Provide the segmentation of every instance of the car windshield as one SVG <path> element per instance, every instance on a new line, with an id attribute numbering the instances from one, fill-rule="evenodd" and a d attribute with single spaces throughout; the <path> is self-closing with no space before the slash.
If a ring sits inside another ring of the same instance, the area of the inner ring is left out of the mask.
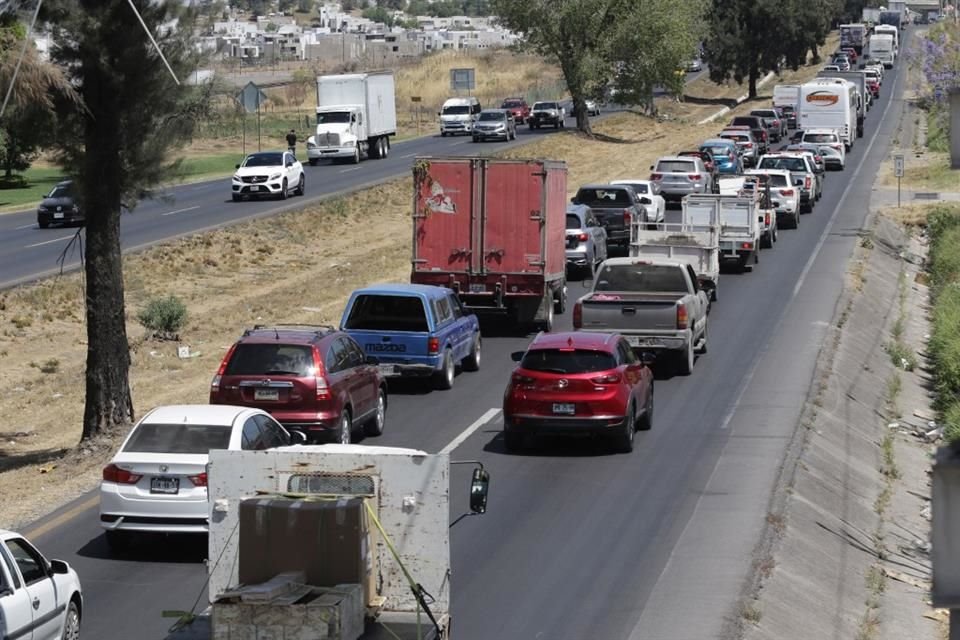
<path id="1" fill-rule="evenodd" d="M 777 117 L 777 112 L 770 110 L 758 111 L 756 110 L 752 112 L 752 115 L 765 118 L 769 118 L 776 119 Z"/>
<path id="2" fill-rule="evenodd" d="M 742 134 L 729 133 L 725 133 L 720 136 L 739 142 L 744 143 L 751 141 L 748 135 Z"/>
<path id="3" fill-rule="evenodd" d="M 594 288 L 595 291 L 640 292 L 687 292 L 686 280 L 683 275 L 683 270 L 675 266 L 636 263 L 630 264 L 605 265 L 600 272 Z"/>
<path id="4" fill-rule="evenodd" d="M 306 377 L 315 375 L 312 350 L 309 345 L 271 343 L 241 343 L 237 345 L 224 371 L 225 375 L 280 375 Z"/>
<path id="5" fill-rule="evenodd" d="M 482 112 L 479 117 L 479 121 L 502 121 L 506 119 L 505 114 L 496 112 Z"/>
<path id="6" fill-rule="evenodd" d="M 214 449 L 226 449 L 229 445 L 231 426 L 215 425 L 144 423 L 139 423 L 123 448 L 123 452 L 186 454 L 205 454 Z"/>
<path id="7" fill-rule="evenodd" d="M 802 157 L 767 157 L 762 159 L 758 168 L 767 169 L 785 169 L 791 171 L 806 171 L 806 165 Z"/>
<path id="8" fill-rule="evenodd" d="M 730 122 L 731 126 L 748 126 L 753 127 L 757 125 L 757 118 L 753 117 L 736 117 Z"/>
<path id="9" fill-rule="evenodd" d="M 633 189 L 635 193 L 640 194 L 648 194 L 649 192 L 648 185 L 645 183 L 628 183 Z"/>
<path id="10" fill-rule="evenodd" d="M 65 198 L 72 197 L 72 185 L 58 185 L 53 188 L 53 190 L 45 197 L 50 198 Z"/>
<path id="11" fill-rule="evenodd" d="M 244 167 L 277 166 L 283 166 L 283 153 L 256 153 L 247 156 L 242 165 Z"/>
<path id="12" fill-rule="evenodd" d="M 728 156 L 732 150 L 729 147 L 718 145 L 715 146 L 707 146 L 703 147 L 703 150 L 707 151 L 713 156 Z"/>
<path id="13" fill-rule="evenodd" d="M 617 368 L 616 360 L 612 354 L 599 351 L 580 349 L 535 349 L 526 352 L 520 364 L 522 368 L 533 371 L 563 374 L 593 373 Z"/>
<path id="14" fill-rule="evenodd" d="M 465 105 L 460 106 L 450 106 L 443 108 L 443 115 L 465 115 L 470 113 L 470 107 Z"/>
<path id="15" fill-rule="evenodd" d="M 838 141 L 837 135 L 830 133 L 808 133 L 803 135 L 803 139 L 805 142 L 818 143 L 833 143 Z"/>
<path id="16" fill-rule="evenodd" d="M 346 123 L 350 122 L 350 112 L 326 112 L 326 113 L 317 113 L 317 124 Z"/>
<path id="17" fill-rule="evenodd" d="M 557 104 L 554 102 L 539 102 L 535 103 L 533 109 L 536 110 L 542 110 L 557 109 Z"/>
<path id="18" fill-rule="evenodd" d="M 628 192 L 622 188 L 588 188 L 579 190 L 576 197 L 577 203 L 593 207 L 599 207 L 622 206 L 627 207 L 632 204 Z"/>
<path id="19" fill-rule="evenodd" d="M 427 318 L 421 299 L 415 296 L 362 294 L 355 299 L 344 328 L 356 330 L 428 332 Z"/>
<path id="20" fill-rule="evenodd" d="M 571 230 L 579 230 L 583 227 L 580 219 L 576 214 L 566 214 L 566 229 Z"/>
<path id="21" fill-rule="evenodd" d="M 523 103 L 518 100 L 508 100 L 503 102 L 502 108 L 515 108 L 522 107 Z"/>
<path id="22" fill-rule="evenodd" d="M 669 160 L 665 161 L 659 161 L 656 166 L 656 172 L 661 173 L 692 173 L 696 171 L 696 163 L 691 161 L 673 160 Z"/>

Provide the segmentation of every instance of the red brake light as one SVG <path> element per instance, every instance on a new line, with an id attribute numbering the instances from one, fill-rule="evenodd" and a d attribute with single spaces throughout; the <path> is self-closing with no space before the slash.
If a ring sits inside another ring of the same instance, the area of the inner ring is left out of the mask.
<path id="1" fill-rule="evenodd" d="M 603 375 L 591 378 L 591 382 L 595 384 L 618 384 L 621 380 L 621 376 L 619 372 L 614 371 Z"/>
<path id="2" fill-rule="evenodd" d="M 321 400 L 329 400 L 331 397 L 330 390 L 325 375 L 322 359 L 318 348 L 315 345 L 312 349 L 314 371 L 316 386 L 316 399 Z"/>
<path id="3" fill-rule="evenodd" d="M 780 194 L 784 196 L 793 196 L 794 194 L 794 190 L 792 189 L 780 189 Z"/>
<path id="4" fill-rule="evenodd" d="M 805 187 L 806 189 L 810 189 L 811 185 L 811 180 L 808 174 L 805 179 Z"/>
<path id="5" fill-rule="evenodd" d="M 588 240 L 588 234 L 584 233 L 580 233 L 577 237 L 579 241 L 584 242 Z"/>
<path id="6" fill-rule="evenodd" d="M 651 173 L 650 175 L 650 179 L 654 181 L 662 180 L 663 175 L 660 173 Z"/>
<path id="7" fill-rule="evenodd" d="M 222 360 L 217 372 L 211 382 L 211 393 L 219 392 L 220 382 L 228 364 L 236 348 L 237 344 L 235 342 L 229 349 Z"/>
<path id="8" fill-rule="evenodd" d="M 770 226 L 771 222 L 771 217 L 769 211 L 766 211 L 764 220 L 765 226 Z"/>
<path id="9" fill-rule="evenodd" d="M 623 221 L 624 225 L 629 226 L 631 222 L 631 217 L 632 215 L 630 210 L 628 209 L 624 209 L 623 212 Z"/>
<path id="10" fill-rule="evenodd" d="M 573 314 L 572 321 L 574 329 L 578 329 L 582 327 L 582 303 L 576 302 L 573 308 Z"/>
<path id="11" fill-rule="evenodd" d="M 702 179 L 702 175 L 700 174 L 688 174 L 688 178 L 692 181 L 698 181 Z"/>
<path id="12" fill-rule="evenodd" d="M 102 477 L 104 481 L 120 484 L 136 484 L 142 476 L 141 474 L 135 474 L 114 464 L 112 463 L 103 468 Z"/>
<path id="13" fill-rule="evenodd" d="M 684 329 L 688 328 L 688 315 L 685 304 L 682 303 L 677 305 L 677 329 Z"/>
<path id="14" fill-rule="evenodd" d="M 438 354 L 440 350 L 440 345 L 439 338 L 435 337 L 430 337 L 428 340 L 428 353 L 432 355 Z"/>
<path id="15" fill-rule="evenodd" d="M 196 475 L 188 476 L 188 479 L 197 487 L 207 487 L 207 475 L 205 471 L 201 473 Z"/>
<path id="16" fill-rule="evenodd" d="M 746 249 L 748 250 L 753 248 L 753 243 L 748 242 L 744 242 L 740 244 L 742 249 Z"/>

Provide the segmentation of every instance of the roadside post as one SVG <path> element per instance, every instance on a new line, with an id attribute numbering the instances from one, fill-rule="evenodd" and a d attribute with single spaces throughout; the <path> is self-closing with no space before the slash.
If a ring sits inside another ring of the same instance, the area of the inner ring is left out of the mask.
<path id="1" fill-rule="evenodd" d="M 413 103 L 416 113 L 416 119 L 417 135 L 420 136 L 420 128 L 421 110 L 422 96 L 411 96 L 411 103 Z"/>
<path id="2" fill-rule="evenodd" d="M 949 640 L 960 640 L 960 449 L 948 444 L 938 448 L 932 470 L 931 522 L 931 548 L 932 581 L 931 599 L 933 607 L 950 609 Z"/>
<path id="3" fill-rule="evenodd" d="M 894 157 L 894 174 L 897 178 L 898 192 L 898 208 L 901 208 L 901 180 L 904 174 L 904 154 L 896 154 Z"/>
<path id="4" fill-rule="evenodd" d="M 267 96 L 258 85 L 251 81 L 244 86 L 236 98 L 248 113 L 257 112 L 257 133 L 258 151 L 261 151 L 261 105 L 267 100 Z M 245 117 L 244 120 L 244 132 L 243 153 L 245 156 Z"/>

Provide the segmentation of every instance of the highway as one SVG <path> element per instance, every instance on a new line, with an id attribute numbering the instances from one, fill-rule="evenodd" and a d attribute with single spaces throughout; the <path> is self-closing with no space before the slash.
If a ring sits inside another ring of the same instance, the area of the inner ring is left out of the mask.
<path id="1" fill-rule="evenodd" d="M 617 454 L 586 440 L 543 440 L 541 448 L 518 456 L 505 453 L 498 410 L 511 364 L 509 353 L 525 347 L 530 337 L 486 335 L 481 371 L 459 375 L 452 391 L 428 393 L 412 385 L 392 387 L 386 430 L 375 444 L 451 451 L 455 460 L 481 459 L 492 475 L 488 513 L 463 519 L 451 529 L 453 628 L 457 640 L 585 640 L 698 640 L 721 637 L 751 566 L 751 556 L 765 522 L 772 486 L 797 428 L 819 350 L 829 332 L 846 265 L 866 216 L 871 187 L 902 110 L 903 73 L 898 69 L 886 74 L 881 99 L 868 114 L 866 134 L 849 153 L 845 172 L 828 174 L 821 202 L 796 231 L 782 231 L 775 249 L 764 251 L 753 273 L 721 276 L 720 298 L 711 312 L 709 353 L 699 358 L 692 376 L 657 375 L 654 429 L 638 434 L 633 454 Z M 170 622 L 160 612 L 205 607 L 204 543 L 176 538 L 150 538 L 123 556 L 110 555 L 98 524 L 96 494 L 89 494 L 23 530 L 50 557 L 65 559 L 77 569 L 85 589 L 84 637 L 101 639 L 162 639 Z M 177 196 L 204 203 L 199 209 L 164 216 L 186 204 L 141 209 L 124 221 L 126 247 L 160 240 L 158 233 L 183 233 L 228 221 L 241 207 L 252 215 L 264 214 L 273 204 L 228 205 L 226 181 L 179 188 Z M 308 173 L 309 184 L 339 189 L 395 171 L 406 172 L 410 155 L 472 152 L 504 145 L 461 146 L 465 139 L 429 138 L 396 145 L 390 160 L 362 164 L 354 176 L 339 167 L 318 167 Z M 469 469 L 453 468 L 451 522 L 466 511 Z M 30 218 L 2 217 L 0 223 L 21 233 L 20 247 L 62 232 L 15 228 Z M 5 275 L 34 253 L 11 258 L 5 232 L 0 269 Z M 35 276 L 43 258 L 20 270 Z M 570 313 L 559 318 L 559 331 L 570 327 Z M 580 283 L 571 283 L 571 297 L 578 297 Z"/>

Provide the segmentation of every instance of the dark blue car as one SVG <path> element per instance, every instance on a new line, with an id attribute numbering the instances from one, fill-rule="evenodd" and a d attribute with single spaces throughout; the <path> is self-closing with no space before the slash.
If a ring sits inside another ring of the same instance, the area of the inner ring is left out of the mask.
<path id="1" fill-rule="evenodd" d="M 740 151 L 736 143 L 732 140 L 721 138 L 713 138 L 705 141 L 700 145 L 700 150 L 709 152 L 713 157 L 719 174 L 728 175 L 738 175 L 742 173 L 743 169 L 743 163 Z"/>

